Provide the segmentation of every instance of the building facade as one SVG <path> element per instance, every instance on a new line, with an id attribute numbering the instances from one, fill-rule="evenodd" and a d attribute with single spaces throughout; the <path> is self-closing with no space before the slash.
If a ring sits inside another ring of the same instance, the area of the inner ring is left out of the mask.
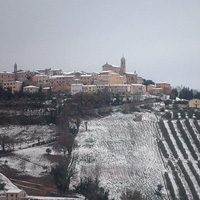
<path id="1" fill-rule="evenodd" d="M 7 72 L 0 72 L 0 84 L 4 83 L 5 82 L 15 81 L 15 73 Z"/>
<path id="2" fill-rule="evenodd" d="M 162 88 L 163 89 L 163 93 L 169 95 L 171 94 L 171 85 L 169 83 L 163 82 L 159 82 L 161 83 L 156 83 L 156 88 Z"/>
<path id="3" fill-rule="evenodd" d="M 189 107 L 192 108 L 200 108 L 200 100 L 198 99 L 193 99 L 189 101 Z"/>
<path id="4" fill-rule="evenodd" d="M 11 189 L 7 191 L 6 192 L 6 200 L 20 200 L 25 197 L 26 197 L 26 192 L 24 190 L 16 189 Z"/>
<path id="5" fill-rule="evenodd" d="M 8 90 L 8 87 L 10 89 L 13 94 L 18 91 L 20 91 L 23 83 L 20 81 L 11 81 L 9 82 L 4 82 L 3 84 L 3 88 L 4 90 Z"/>
<path id="6" fill-rule="evenodd" d="M 23 92 L 31 93 L 35 93 L 39 91 L 39 87 L 30 85 L 31 86 L 27 86 L 23 87 Z"/>

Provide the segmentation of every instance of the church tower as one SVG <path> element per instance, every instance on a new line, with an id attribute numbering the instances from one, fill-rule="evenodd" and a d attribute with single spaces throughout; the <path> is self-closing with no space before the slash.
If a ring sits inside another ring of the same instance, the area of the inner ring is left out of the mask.
<path id="1" fill-rule="evenodd" d="M 17 64 L 15 62 L 14 67 L 15 80 L 17 80 Z"/>
<path id="2" fill-rule="evenodd" d="M 121 71 L 120 69 L 122 76 L 126 71 L 126 61 L 124 57 L 124 55 L 121 59 Z"/>

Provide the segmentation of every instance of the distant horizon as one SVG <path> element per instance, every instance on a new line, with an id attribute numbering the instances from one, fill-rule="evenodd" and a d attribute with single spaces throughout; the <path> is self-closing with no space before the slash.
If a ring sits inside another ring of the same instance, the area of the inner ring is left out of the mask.
<path id="1" fill-rule="evenodd" d="M 46 0 L 24 0 L 6 1 L 0 0 L 0 53 L 1 57 L 0 64 L 0 71 L 12 71 L 15 61 L 19 68 L 26 70 L 35 70 L 39 68 L 61 68 L 64 72 L 75 71 L 100 72 L 103 64 L 107 62 L 119 66 L 122 55 L 126 58 L 127 72 L 136 72 L 145 79 L 149 79 L 155 82 L 168 82 L 174 87 L 183 85 L 192 89 L 200 90 L 200 81 L 199 77 L 200 71 L 200 1 L 196 0 L 161 1 L 129 0 L 124 1 L 118 0 L 103 1 L 93 0 L 87 0 L 83 1 L 75 0 L 54 0 L 50 1 Z"/>

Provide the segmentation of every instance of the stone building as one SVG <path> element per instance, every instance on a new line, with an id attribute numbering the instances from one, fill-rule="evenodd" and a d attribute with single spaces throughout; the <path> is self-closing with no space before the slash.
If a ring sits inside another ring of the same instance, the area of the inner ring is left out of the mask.
<path id="1" fill-rule="evenodd" d="M 189 105 L 190 108 L 200 108 L 200 100 L 198 99 L 194 99 L 190 100 L 188 105 Z"/>

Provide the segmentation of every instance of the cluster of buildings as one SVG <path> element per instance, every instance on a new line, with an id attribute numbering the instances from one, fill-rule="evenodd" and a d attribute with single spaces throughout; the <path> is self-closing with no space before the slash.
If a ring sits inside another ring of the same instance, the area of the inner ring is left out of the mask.
<path id="1" fill-rule="evenodd" d="M 22 91 L 31 93 L 38 92 L 40 86 L 44 92 L 50 90 L 54 92 L 66 93 L 70 93 L 73 95 L 79 92 L 91 92 L 106 91 L 124 96 L 129 95 L 143 95 L 147 92 L 150 94 L 157 96 L 161 96 L 164 94 L 170 95 L 171 91 L 171 85 L 168 83 L 157 83 L 154 85 L 149 85 L 147 86 L 143 85 L 143 79 L 135 72 L 126 72 L 126 60 L 122 56 L 120 66 L 110 65 L 112 64 L 107 63 L 102 66 L 102 71 L 97 73 L 75 72 L 64 72 L 60 69 L 45 69 L 33 71 L 19 70 L 16 63 L 14 66 L 14 72 L 0 72 L 0 84 L 6 91 L 9 87 L 13 93 L 20 90 L 23 84 L 24 86 Z"/>

